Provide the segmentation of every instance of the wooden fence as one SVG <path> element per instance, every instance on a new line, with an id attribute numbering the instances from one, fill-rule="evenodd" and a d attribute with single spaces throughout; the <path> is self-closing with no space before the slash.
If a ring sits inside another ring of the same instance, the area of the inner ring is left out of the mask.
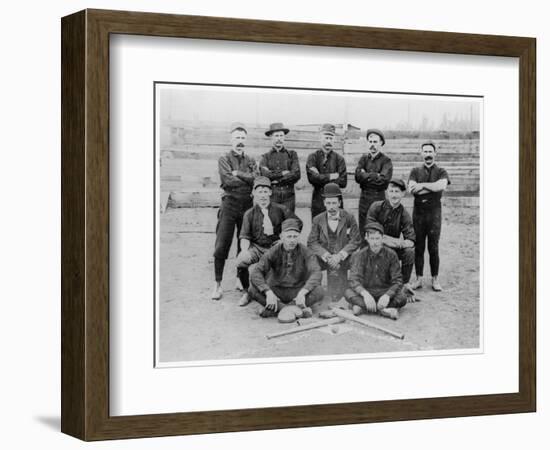
<path id="1" fill-rule="evenodd" d="M 218 158 L 230 149 L 228 128 L 214 127 L 186 127 L 172 127 L 161 142 L 160 184 L 162 196 L 168 203 L 168 207 L 210 207 L 219 205 L 221 191 L 217 165 Z M 438 148 L 437 163 L 447 169 L 452 181 L 445 194 L 446 202 L 462 206 L 478 206 L 480 181 L 479 137 L 470 135 L 452 136 L 439 134 L 431 136 Z M 382 151 L 392 159 L 394 167 L 394 176 L 407 180 L 412 167 L 421 164 L 419 153 L 420 145 L 426 139 L 391 131 Z M 301 169 L 301 179 L 296 185 L 297 205 L 302 206 L 310 205 L 311 189 L 305 171 L 305 163 L 308 155 L 319 147 L 319 134 L 315 131 L 292 129 L 285 141 L 286 147 L 298 153 Z M 354 171 L 361 156 L 367 149 L 363 131 L 345 130 L 341 127 L 336 136 L 335 150 L 344 156 L 348 170 L 348 185 L 345 191 L 345 198 L 358 198 L 360 190 L 354 179 Z M 264 134 L 265 128 L 249 129 L 245 152 L 259 161 L 261 155 L 270 150 L 271 142 Z M 409 206 L 411 199 L 405 198 L 405 204 Z"/>

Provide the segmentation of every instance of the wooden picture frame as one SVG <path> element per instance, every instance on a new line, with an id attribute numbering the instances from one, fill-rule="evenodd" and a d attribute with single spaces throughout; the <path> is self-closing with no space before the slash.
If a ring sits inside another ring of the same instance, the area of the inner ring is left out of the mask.
<path id="1" fill-rule="evenodd" d="M 331 425 L 526 412 L 536 411 L 536 200 L 536 40 L 531 38 L 296 23 L 99 10 L 86 10 L 62 18 L 62 336 L 62 408 L 61 427 L 63 432 L 85 440 L 129 438 Z M 357 48 L 514 57 L 519 58 L 519 163 L 520 171 L 519 212 L 519 391 L 515 393 L 298 406 L 235 410 L 123 416 L 109 416 L 109 38 L 110 34 L 124 34 Z"/>

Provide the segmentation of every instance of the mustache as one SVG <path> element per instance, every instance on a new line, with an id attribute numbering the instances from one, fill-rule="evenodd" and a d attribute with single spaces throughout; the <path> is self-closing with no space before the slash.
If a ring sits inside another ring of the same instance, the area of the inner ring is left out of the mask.
<path id="1" fill-rule="evenodd" d="M 369 148 L 369 150 L 376 150 L 376 147 L 373 145 L 372 144 Z"/>
<path id="2" fill-rule="evenodd" d="M 238 143 L 236 147 L 239 148 L 241 148 L 245 146 L 243 143 Z"/>

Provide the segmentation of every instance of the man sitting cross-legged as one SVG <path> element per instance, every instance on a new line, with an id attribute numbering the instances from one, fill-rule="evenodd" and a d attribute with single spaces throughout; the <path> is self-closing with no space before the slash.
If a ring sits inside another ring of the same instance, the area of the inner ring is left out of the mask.
<path id="1" fill-rule="evenodd" d="M 260 314 L 263 317 L 275 316 L 285 304 L 294 303 L 305 311 L 306 315 L 311 315 L 310 306 L 324 298 L 324 291 L 321 285 L 322 275 L 316 256 L 302 244 L 298 242 L 301 229 L 301 223 L 299 219 L 291 218 L 282 222 L 281 242 L 273 246 L 263 255 L 258 263 L 251 268 L 249 294 L 251 298 L 265 307 Z"/>
<path id="2" fill-rule="evenodd" d="M 365 311 L 369 313 L 377 313 L 394 319 L 398 318 L 398 310 L 407 303 L 407 297 L 403 291 L 401 271 L 398 257 L 393 250 L 383 245 L 384 228 L 378 222 L 372 222 L 366 225 L 366 239 L 369 245 L 353 255 L 351 263 L 349 288 L 345 294 L 346 300 L 352 305 L 353 313 L 358 315 Z"/>

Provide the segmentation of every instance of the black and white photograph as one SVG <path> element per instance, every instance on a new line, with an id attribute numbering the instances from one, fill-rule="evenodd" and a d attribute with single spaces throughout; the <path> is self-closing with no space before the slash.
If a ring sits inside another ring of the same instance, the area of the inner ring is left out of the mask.
<path id="1" fill-rule="evenodd" d="M 483 352 L 482 226 L 483 96 L 329 90 L 312 88 L 194 84 L 173 82 L 155 82 L 155 204 L 155 363 L 157 367 L 377 357 Z"/>

